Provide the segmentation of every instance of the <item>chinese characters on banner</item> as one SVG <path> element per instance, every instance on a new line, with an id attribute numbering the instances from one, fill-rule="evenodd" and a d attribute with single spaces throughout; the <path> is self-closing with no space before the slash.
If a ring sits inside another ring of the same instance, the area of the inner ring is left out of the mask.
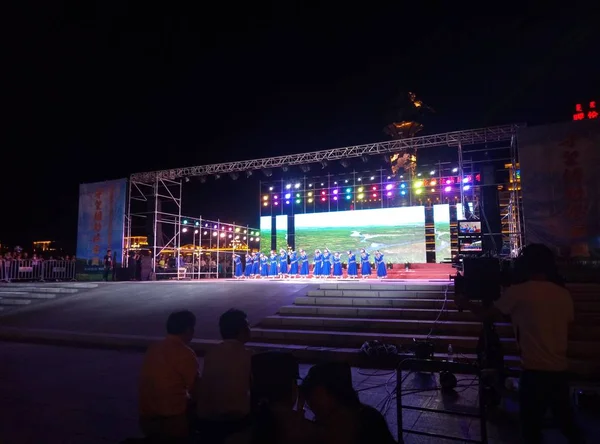
<path id="1" fill-rule="evenodd" d="M 592 100 L 589 104 L 587 114 L 584 110 L 582 104 L 576 104 L 575 108 L 575 112 L 573 115 L 573 121 L 579 121 L 584 120 L 587 115 L 587 119 L 597 119 L 599 116 L 596 106 L 596 102 Z"/>
<path id="2" fill-rule="evenodd" d="M 117 266 L 120 261 L 123 244 L 125 213 L 126 191 L 127 184 L 126 179 L 80 185 L 78 231 L 77 242 L 78 279 L 85 280 L 100 280 L 102 272 L 102 259 L 107 250 L 111 249 L 117 260 Z"/>

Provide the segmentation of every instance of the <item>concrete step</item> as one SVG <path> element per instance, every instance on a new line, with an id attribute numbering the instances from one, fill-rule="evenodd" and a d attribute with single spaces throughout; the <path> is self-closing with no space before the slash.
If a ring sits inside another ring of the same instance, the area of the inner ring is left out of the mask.
<path id="1" fill-rule="evenodd" d="M 364 332 L 345 332 L 325 330 L 280 329 L 262 328 L 252 328 L 252 337 L 254 341 L 291 344 L 329 348 L 333 347 L 352 348 L 360 348 L 365 341 L 376 340 L 400 346 L 410 347 L 413 343 L 413 339 L 420 340 L 425 340 L 429 339 L 434 343 L 435 351 L 439 353 L 447 352 L 448 345 L 451 343 L 456 353 L 472 353 L 476 348 L 478 338 L 473 336 L 440 336 L 430 337 L 425 334 L 408 334 Z M 508 354 L 518 354 L 515 339 L 502 338 L 501 340 Z"/>
<path id="2" fill-rule="evenodd" d="M 4 284 L 0 286 L 0 290 L 5 291 L 25 291 L 35 293 L 65 293 L 72 294 L 81 291 L 77 288 L 69 288 L 53 286 L 49 286 L 42 284 L 32 286 L 21 284 Z"/>
<path id="3" fill-rule="evenodd" d="M 284 328 L 297 329 L 310 329 L 361 332 L 387 332 L 417 334 L 426 334 L 430 331 L 435 335 L 467 335 L 479 336 L 482 326 L 480 322 L 470 321 L 455 322 L 449 321 L 402 319 L 382 319 L 327 317 L 297 316 L 287 316 L 275 315 L 267 317 L 260 322 L 258 326 L 262 328 L 271 328 L 280 329 Z M 497 323 L 496 328 L 501 337 L 511 338 L 515 335 L 511 324 Z"/>
<path id="4" fill-rule="evenodd" d="M 444 304 L 444 299 L 427 299 L 393 298 L 371 298 L 331 297 L 310 297 L 299 297 L 294 300 L 295 305 L 325 306 L 360 307 L 418 308 L 440 309 Z M 454 303 L 447 300 L 446 305 L 452 304 L 454 309 Z"/>
<path id="5" fill-rule="evenodd" d="M 312 297 L 376 297 L 389 298 L 415 298 L 438 299 L 453 298 L 453 292 L 433 291 L 394 290 L 393 289 L 381 290 L 376 290 L 364 289 L 360 290 L 356 289 L 350 290 L 342 290 L 338 289 L 334 290 L 326 290 L 321 289 L 317 290 L 312 290 L 307 293 L 307 296 Z"/>
<path id="6" fill-rule="evenodd" d="M 31 304 L 32 301 L 29 299 L 9 299 L 2 297 L 0 297 L 0 305 L 10 306 L 21 305 L 27 305 Z"/>
<path id="7" fill-rule="evenodd" d="M 54 299 L 57 295 L 54 293 L 37 293 L 27 292 L 7 291 L 3 291 L 0 288 L 0 297 L 7 298 L 18 298 L 39 299 L 43 299 L 45 300 L 50 299 Z"/>
<path id="8" fill-rule="evenodd" d="M 385 282 L 379 282 L 373 283 L 366 281 L 357 282 L 351 281 L 344 282 L 329 282 L 319 284 L 319 290 L 362 290 L 391 291 L 443 291 L 448 287 L 452 288 L 452 284 L 449 282 L 435 283 L 425 283 Z"/>
<path id="9" fill-rule="evenodd" d="M 288 305 L 280 308 L 279 314 L 286 316 L 316 316 L 347 317 L 391 319 L 435 320 L 440 314 L 440 310 L 443 305 L 436 309 L 404 308 L 374 307 L 316 306 L 304 305 Z M 450 310 L 446 309 L 440 317 L 440 320 L 453 321 L 474 321 L 473 314 L 466 312 L 460 312 L 454 309 Z"/>

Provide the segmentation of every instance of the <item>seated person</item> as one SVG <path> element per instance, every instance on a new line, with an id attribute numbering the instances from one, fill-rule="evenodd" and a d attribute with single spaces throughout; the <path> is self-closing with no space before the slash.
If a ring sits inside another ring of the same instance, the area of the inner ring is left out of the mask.
<path id="1" fill-rule="evenodd" d="M 204 359 L 204 366 L 201 383 L 199 386 L 197 410 L 200 432 L 209 442 L 221 442 L 228 435 L 249 426 L 250 403 L 251 363 L 251 352 L 246 349 L 244 344 L 250 339 L 250 330 L 246 313 L 236 309 L 231 309 L 220 316 L 219 327 L 223 341 L 208 352 Z"/>
<path id="2" fill-rule="evenodd" d="M 195 352 L 188 345 L 193 338 L 196 319 L 193 313 L 187 310 L 172 313 L 168 318 L 166 326 L 167 334 L 165 339 L 151 346 L 146 353 L 141 370 L 139 389 L 139 400 L 140 426 L 145 436 L 160 439 L 185 439 L 190 433 L 189 408 L 192 394 L 195 390 L 199 377 L 199 367 Z"/>
<path id="3" fill-rule="evenodd" d="M 391 444 L 396 442 L 390 432 L 385 419 L 381 413 L 374 408 L 361 403 L 357 394 L 352 385 L 351 367 L 343 363 L 329 363 L 312 366 L 300 389 L 306 399 L 308 406 L 315 415 L 316 423 L 320 429 L 322 442 L 341 444 L 368 444 L 372 443 L 385 444 Z"/>
<path id="4" fill-rule="evenodd" d="M 315 424 L 304 417 L 304 402 L 299 399 L 298 381 L 299 377 L 299 366 L 292 354 L 280 352 L 269 352 L 255 355 L 252 361 L 252 400 L 254 424 L 253 424 L 250 442 L 254 444 L 318 444 L 318 429 Z M 298 403 L 298 410 L 293 409 Z"/>

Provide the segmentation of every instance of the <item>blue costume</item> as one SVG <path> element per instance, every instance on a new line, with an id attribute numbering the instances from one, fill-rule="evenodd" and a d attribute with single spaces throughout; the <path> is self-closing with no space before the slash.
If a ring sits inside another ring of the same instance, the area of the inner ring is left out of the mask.
<path id="1" fill-rule="evenodd" d="M 280 274 L 284 275 L 288 274 L 288 268 L 287 257 L 287 253 L 283 252 L 281 252 L 280 257 Z"/>
<path id="2" fill-rule="evenodd" d="M 315 253 L 314 260 L 313 277 L 317 277 L 321 275 L 322 265 L 323 261 L 322 256 L 320 253 Z"/>
<path id="3" fill-rule="evenodd" d="M 304 277 L 309 275 L 309 265 L 308 258 L 306 254 L 307 253 L 301 253 L 300 258 L 301 263 L 300 270 L 300 275 Z"/>
<path id="4" fill-rule="evenodd" d="M 290 269 L 289 274 L 294 276 L 298 274 L 298 264 L 297 253 L 293 250 L 290 254 Z"/>
<path id="5" fill-rule="evenodd" d="M 343 275 L 341 261 L 339 255 L 337 256 L 333 255 L 333 275 L 336 277 L 340 277 Z"/>
<path id="6" fill-rule="evenodd" d="M 242 264 L 240 256 L 236 255 L 235 258 L 235 277 L 238 278 L 242 277 Z"/>
<path id="7" fill-rule="evenodd" d="M 272 253 L 270 256 L 270 266 L 269 275 L 272 276 L 277 276 L 278 272 L 277 261 L 278 263 L 277 255 L 276 255 Z"/>
<path id="8" fill-rule="evenodd" d="M 253 270 L 253 275 L 257 276 L 260 275 L 260 259 L 259 255 L 254 255 L 253 260 L 253 267 L 252 272 Z"/>
<path id="9" fill-rule="evenodd" d="M 382 278 L 387 276 L 387 272 L 386 267 L 384 260 L 384 255 L 380 253 L 380 254 L 375 256 L 375 260 L 376 266 L 377 277 Z"/>
<path id="10" fill-rule="evenodd" d="M 361 254 L 361 273 L 362 277 L 369 276 L 372 274 L 371 265 L 369 261 L 369 254 L 365 252 Z"/>
<path id="11" fill-rule="evenodd" d="M 348 277 L 356 277 L 358 274 L 357 268 L 356 257 L 354 253 L 349 252 L 348 257 L 348 262 L 347 273 Z"/>
<path id="12" fill-rule="evenodd" d="M 261 277 L 268 277 L 269 275 L 269 266 L 267 262 L 267 258 L 266 256 L 262 256 L 261 258 L 260 256 L 260 273 Z"/>
<path id="13" fill-rule="evenodd" d="M 323 255 L 323 264 L 321 272 L 321 276 L 322 275 L 327 277 L 331 275 L 331 254 L 328 252 L 324 252 Z"/>
<path id="14" fill-rule="evenodd" d="M 246 256 L 245 267 L 244 275 L 249 278 L 252 274 L 252 269 L 253 265 L 251 256 L 247 254 Z"/>

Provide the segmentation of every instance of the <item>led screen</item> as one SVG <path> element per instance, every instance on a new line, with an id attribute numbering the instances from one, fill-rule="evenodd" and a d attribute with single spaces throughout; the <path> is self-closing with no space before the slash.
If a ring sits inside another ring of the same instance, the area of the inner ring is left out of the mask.
<path id="1" fill-rule="evenodd" d="M 260 240 L 261 238 L 260 246 L 262 250 L 266 250 L 270 249 L 272 232 L 271 221 L 271 216 L 261 216 L 260 219 Z"/>
<path id="2" fill-rule="evenodd" d="M 451 259 L 451 248 L 450 225 L 450 209 L 448 204 L 443 204 L 441 205 L 434 205 L 433 209 L 434 213 L 435 244 L 436 256 L 436 262 L 440 262 Z"/>
<path id="3" fill-rule="evenodd" d="M 351 250 L 356 252 L 362 248 L 371 253 L 376 250 L 380 250 L 385 256 L 386 262 L 401 263 L 426 263 L 425 236 L 425 216 L 424 207 L 402 207 L 379 209 L 302 214 L 295 215 L 296 250 L 304 249 L 312 260 L 314 250 L 327 248 L 331 251 L 343 253 L 343 260 L 346 261 L 346 251 Z"/>
<path id="4" fill-rule="evenodd" d="M 287 249 L 288 244 L 287 240 L 288 236 L 288 215 L 277 215 L 276 218 L 276 249 L 278 250 L 282 249 Z"/>

